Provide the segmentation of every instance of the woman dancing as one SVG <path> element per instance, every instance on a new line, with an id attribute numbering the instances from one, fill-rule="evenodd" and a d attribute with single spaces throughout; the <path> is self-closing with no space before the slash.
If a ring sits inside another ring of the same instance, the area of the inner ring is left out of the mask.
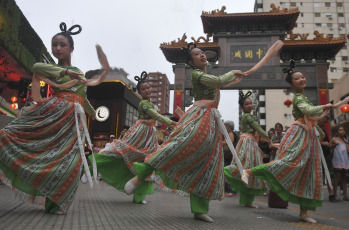
<path id="1" fill-rule="evenodd" d="M 151 89 L 150 84 L 146 82 L 147 74 L 146 72 L 142 72 L 141 77 L 136 76 L 135 79 L 137 82 L 137 90 L 143 99 L 138 106 L 138 120 L 135 125 L 128 130 L 123 138 L 115 141 L 99 152 L 99 154 L 95 154 L 98 170 L 105 182 L 122 192 L 124 192 L 124 187 L 127 181 L 134 177 L 136 174 L 133 164 L 135 162 L 143 162 L 146 156 L 154 152 L 158 149 L 158 140 L 155 128 L 155 122 L 158 121 L 169 126 L 173 126 L 177 123 L 163 116 L 158 113 L 154 105 L 150 101 Z M 151 182 L 147 181 L 135 190 L 134 195 L 133 202 L 136 203 L 146 204 L 145 195 L 153 193 L 153 186 Z"/>
<path id="2" fill-rule="evenodd" d="M 266 133 L 264 132 L 251 113 L 253 109 L 252 101 L 249 97 L 251 94 L 251 92 L 246 93 L 240 92 L 239 99 L 239 104 L 242 109 L 244 113 L 241 120 L 241 130 L 242 134 L 239 141 L 237 145 L 236 151 L 242 164 L 243 168 L 248 169 L 262 164 L 263 160 L 262 158 L 263 154 L 256 141 L 255 133 L 257 133 L 265 138 L 270 142 L 270 141 Z M 252 204 L 255 195 L 262 195 L 266 191 L 266 187 L 265 182 L 253 176 L 249 180 L 247 185 L 241 181 L 241 176 L 239 170 L 233 161 L 231 165 L 225 167 L 224 170 L 227 180 L 231 186 L 233 191 L 237 191 L 240 192 L 240 205 L 244 205 L 248 207 L 258 208 L 258 206 Z"/>
<path id="3" fill-rule="evenodd" d="M 89 135 L 84 128 L 86 118 L 83 109 L 92 117 L 96 114 L 86 97 L 86 86 L 99 84 L 106 76 L 110 68 L 106 57 L 101 48 L 97 45 L 97 51 L 100 62 L 105 70 L 99 79 L 94 81 L 86 81 L 82 72 L 71 64 L 71 54 L 74 49 L 74 43 L 71 36 L 81 32 L 81 26 L 75 25 L 67 31 L 65 23 L 60 23 L 61 32 L 52 37 L 52 53 L 58 60 L 58 65 L 50 64 L 36 63 L 33 67 L 32 95 L 38 104 L 25 108 L 21 116 L 15 119 L 7 126 L 0 131 L 0 179 L 12 188 L 18 198 L 24 201 L 45 205 L 45 210 L 50 213 L 64 214 L 72 204 L 79 182 L 83 161 L 86 168 L 87 164 L 84 154 L 85 135 Z M 39 79 L 51 85 L 55 93 L 53 97 L 42 99 L 39 91 Z M 88 171 L 88 180 L 92 183 L 91 176 Z M 78 30 L 73 32 L 74 28 Z"/>
<path id="4" fill-rule="evenodd" d="M 316 221 L 307 215 L 307 210 L 314 210 L 322 205 L 322 175 L 321 158 L 322 152 L 319 140 L 316 134 L 318 130 L 314 124 L 315 116 L 319 116 L 325 111 L 336 107 L 349 100 L 347 99 L 334 105 L 330 104 L 315 106 L 305 97 L 304 90 L 306 86 L 306 79 L 302 73 L 294 71 L 295 66 L 293 60 L 291 60 L 291 68 L 282 70 L 287 74 L 286 80 L 292 88 L 295 94 L 293 101 L 293 115 L 296 121 L 286 132 L 280 144 L 277 156 L 275 160 L 267 164 L 258 166 L 244 171 L 244 177 L 249 177 L 253 175 L 261 179 L 266 180 L 270 189 L 276 193 L 283 199 L 300 205 L 300 212 L 299 216 L 300 220 L 312 223 L 316 223 Z"/>
<path id="5" fill-rule="evenodd" d="M 190 193 L 190 200 L 191 210 L 194 214 L 194 218 L 209 222 L 214 222 L 207 214 L 209 209 L 209 200 L 222 199 L 224 191 L 224 178 L 223 165 L 224 161 L 222 151 L 222 136 L 217 124 L 216 111 L 219 101 L 219 87 L 232 82 L 245 76 L 242 72 L 237 70 L 229 72 L 219 77 L 214 76 L 206 73 L 207 59 L 205 54 L 192 43 L 189 43 L 187 48 L 182 49 L 186 52 L 187 62 L 194 70 L 192 74 L 192 81 L 195 101 L 194 105 L 183 115 L 167 141 L 163 143 L 159 150 L 151 154 L 145 159 L 145 163 L 134 163 L 138 175 L 128 182 L 125 187 L 126 193 L 132 193 L 155 169 L 162 179 L 167 187 L 184 191 Z"/>

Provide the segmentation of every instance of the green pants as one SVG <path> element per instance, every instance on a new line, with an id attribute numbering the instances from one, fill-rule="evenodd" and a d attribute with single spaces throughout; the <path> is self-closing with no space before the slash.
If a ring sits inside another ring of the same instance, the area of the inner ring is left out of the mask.
<path id="1" fill-rule="evenodd" d="M 244 194 L 245 193 L 240 193 L 240 197 L 239 201 L 240 205 L 248 205 L 252 204 L 252 203 L 254 200 L 254 195 Z"/>
<path id="2" fill-rule="evenodd" d="M 45 202 L 45 211 L 46 211 L 52 214 L 59 210 L 60 208 L 60 206 L 56 204 L 52 201 L 46 197 Z"/>
<path id="3" fill-rule="evenodd" d="M 209 204 L 210 200 L 205 199 L 194 194 L 190 194 L 190 198 L 191 212 L 194 213 L 200 213 L 207 214 L 209 210 Z M 155 169 L 155 168 L 145 163 L 134 163 L 138 175 L 138 179 L 142 181 L 143 181 L 149 176 L 150 176 Z"/>

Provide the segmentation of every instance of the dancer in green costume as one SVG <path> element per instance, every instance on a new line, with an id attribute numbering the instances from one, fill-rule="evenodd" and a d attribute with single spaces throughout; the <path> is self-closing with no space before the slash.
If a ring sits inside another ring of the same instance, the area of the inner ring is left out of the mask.
<path id="1" fill-rule="evenodd" d="M 222 199 L 224 192 L 224 161 L 222 151 L 222 135 L 218 125 L 217 109 L 219 101 L 219 87 L 230 83 L 245 76 L 242 72 L 237 70 L 229 72 L 219 77 L 217 77 L 206 73 L 207 59 L 203 51 L 197 48 L 195 44 L 188 44 L 188 48 L 185 48 L 188 64 L 195 69 L 192 74 L 192 81 L 195 101 L 194 106 L 189 109 L 181 118 L 167 141 L 164 142 L 159 150 L 149 155 L 143 164 L 135 163 L 135 166 L 138 176 L 129 181 L 125 187 L 125 191 L 132 193 L 137 187 L 142 185 L 142 181 L 147 177 L 155 170 L 161 177 L 167 187 L 184 191 L 190 193 L 190 200 L 191 210 L 194 214 L 194 218 L 209 222 L 213 222 L 212 218 L 207 215 L 209 207 L 209 200 Z"/>
<path id="2" fill-rule="evenodd" d="M 135 79 L 137 82 L 137 89 L 143 100 L 140 103 L 138 107 L 138 120 L 134 126 L 129 129 L 122 139 L 113 142 L 97 154 L 94 155 L 96 159 L 98 170 L 105 182 L 122 192 L 124 192 L 124 187 L 127 181 L 137 175 L 133 165 L 134 162 L 143 162 L 146 156 L 156 151 L 159 147 L 155 127 L 155 122 L 157 121 L 170 126 L 173 126 L 177 123 L 163 116 L 158 113 L 156 108 L 150 101 L 151 89 L 150 84 L 146 82 L 147 74 L 146 72 L 142 72 L 141 77 L 136 76 Z M 133 203 L 137 203 L 146 204 L 145 195 L 153 193 L 153 185 L 148 177 L 147 181 L 137 188 L 134 193 Z"/>
<path id="3" fill-rule="evenodd" d="M 300 205 L 300 220 L 312 223 L 317 222 L 306 214 L 308 210 L 314 210 L 322 205 L 322 174 L 321 159 L 322 151 L 319 139 L 317 134 L 322 132 L 315 124 L 315 119 L 330 109 L 335 108 L 348 101 L 349 97 L 343 101 L 334 105 L 330 104 L 315 106 L 305 97 L 304 90 L 306 86 L 306 79 L 302 73 L 293 71 L 295 66 L 293 60 L 291 60 L 291 68 L 282 70 L 287 74 L 286 80 L 292 88 L 295 94 L 293 100 L 293 115 L 296 121 L 286 132 L 279 146 L 277 156 L 275 160 L 264 165 L 261 165 L 244 171 L 243 177 L 249 177 L 253 175 L 259 178 L 267 181 L 269 187 L 283 199 Z"/>
<path id="4" fill-rule="evenodd" d="M 83 74 L 77 67 L 73 67 L 71 63 L 71 54 L 74 49 L 74 43 L 71 35 L 80 33 L 81 27 L 76 25 L 67 30 L 65 23 L 61 23 L 60 27 L 62 32 L 55 35 L 52 39 L 52 53 L 58 60 L 58 64 L 51 64 L 37 63 L 33 66 L 32 95 L 37 104 L 24 108 L 22 114 L 0 131 L 0 178 L 6 185 L 10 186 L 19 200 L 44 205 L 47 212 L 58 214 L 65 214 L 73 202 L 79 182 L 83 162 L 87 166 L 83 148 L 85 141 L 85 134 L 88 139 L 88 132 L 84 129 L 85 117 L 85 111 L 94 118 L 95 112 L 86 97 L 86 86 L 98 85 L 106 76 L 110 68 L 107 60 L 101 48 L 97 45 L 97 52 L 104 71 L 98 80 L 90 81 L 85 79 Z M 54 91 L 54 96 L 42 99 L 40 93 L 39 79 L 51 85 Z M 92 180 L 88 171 L 88 177 L 92 187 Z M 73 32 L 76 27 L 77 31 Z"/>
<path id="5" fill-rule="evenodd" d="M 251 113 L 253 109 L 252 101 L 249 97 L 251 94 L 251 92 L 247 92 L 244 96 L 243 92 L 240 92 L 239 101 L 240 106 L 244 113 L 241 120 L 241 132 L 242 134 L 236 148 L 239 158 L 243 166 L 243 168 L 248 169 L 262 164 L 262 152 L 257 143 L 255 135 L 256 131 L 260 135 L 266 138 L 270 141 L 267 135 L 257 122 L 253 117 Z M 251 176 L 247 185 L 243 182 L 242 182 L 239 170 L 234 163 L 236 161 L 232 161 L 232 164 L 224 168 L 225 175 L 228 181 L 231 186 L 233 191 L 237 191 L 240 192 L 240 205 L 244 205 L 250 207 L 258 208 L 258 206 L 252 204 L 255 195 L 262 195 L 266 190 L 266 185 L 264 181 L 257 178 Z"/>

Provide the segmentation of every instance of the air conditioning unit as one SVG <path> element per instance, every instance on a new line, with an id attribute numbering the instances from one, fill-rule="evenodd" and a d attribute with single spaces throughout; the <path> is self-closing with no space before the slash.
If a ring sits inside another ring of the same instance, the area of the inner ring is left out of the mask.
<path id="1" fill-rule="evenodd" d="M 347 60 L 346 59 L 345 64 L 349 64 L 349 60 Z"/>
<path id="2" fill-rule="evenodd" d="M 344 28 L 340 26 L 339 25 L 338 29 L 341 30 Z"/>
<path id="3" fill-rule="evenodd" d="M 331 30 L 334 30 L 333 27 L 328 28 Z"/>

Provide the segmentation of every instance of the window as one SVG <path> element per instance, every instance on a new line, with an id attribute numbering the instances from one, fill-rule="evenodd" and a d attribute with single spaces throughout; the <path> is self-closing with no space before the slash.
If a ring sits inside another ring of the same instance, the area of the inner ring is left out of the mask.
<path id="1" fill-rule="evenodd" d="M 330 61 L 335 61 L 337 59 L 334 57 L 330 59 L 332 60 Z"/>
<path id="2" fill-rule="evenodd" d="M 127 104 L 126 107 L 126 117 L 125 124 L 126 126 L 130 126 L 130 127 L 134 125 L 135 122 L 133 121 L 133 117 L 138 117 L 138 113 L 137 109 L 129 104 Z"/>
<path id="3" fill-rule="evenodd" d="M 159 83 L 160 84 L 162 84 L 161 80 Z"/>
<path id="4" fill-rule="evenodd" d="M 159 79 L 162 79 L 162 76 L 160 76 Z"/>
<path id="5" fill-rule="evenodd" d="M 315 13 L 315 17 L 321 17 L 321 14 L 319 13 Z"/>
<path id="6" fill-rule="evenodd" d="M 346 50 L 347 48 L 347 46 L 346 45 L 341 48 Z"/>
<path id="7" fill-rule="evenodd" d="M 296 7 L 296 2 L 290 2 L 290 6 L 292 7 Z"/>
<path id="8" fill-rule="evenodd" d="M 316 28 L 321 28 L 321 23 L 317 23 L 315 24 Z"/>
<path id="9" fill-rule="evenodd" d="M 304 23 L 300 24 L 302 25 L 302 28 L 304 28 Z"/>
<path id="10" fill-rule="evenodd" d="M 300 6 L 303 6 L 303 4 L 304 3 L 300 2 Z"/>
<path id="11" fill-rule="evenodd" d="M 161 106 L 161 103 L 158 103 L 158 106 Z"/>
<path id="12" fill-rule="evenodd" d="M 286 7 L 286 3 L 284 2 L 280 2 L 280 4 L 282 7 Z"/>
<path id="13" fill-rule="evenodd" d="M 159 92 L 158 95 L 161 95 L 163 93 Z"/>
<path id="14" fill-rule="evenodd" d="M 325 7 L 331 7 L 331 3 L 329 2 L 325 2 Z"/>
<path id="15" fill-rule="evenodd" d="M 320 7 L 320 3 L 318 2 L 314 2 L 314 7 Z"/>
<path id="16" fill-rule="evenodd" d="M 344 13 L 338 13 L 338 17 L 344 17 Z"/>
<path id="17" fill-rule="evenodd" d="M 150 81 L 148 82 L 150 86 L 151 85 L 154 83 Z"/>
<path id="18" fill-rule="evenodd" d="M 343 72 L 345 73 L 349 73 L 349 68 L 343 68 Z"/>
<path id="19" fill-rule="evenodd" d="M 334 73 L 335 72 L 337 72 L 337 69 L 335 68 L 330 68 L 330 71 Z"/>
<path id="20" fill-rule="evenodd" d="M 327 23 L 327 27 L 330 29 L 333 29 L 333 24 L 331 23 Z"/>
<path id="21" fill-rule="evenodd" d="M 344 34 L 340 34 L 339 37 L 346 37 L 346 35 Z"/>
<path id="22" fill-rule="evenodd" d="M 296 29 L 298 26 L 298 24 L 296 22 L 294 26 Z"/>
<path id="23" fill-rule="evenodd" d="M 329 37 L 333 38 L 333 34 L 328 34 Z"/>
<path id="24" fill-rule="evenodd" d="M 332 14 L 330 13 L 326 13 L 326 17 L 330 19 L 332 19 Z"/>
<path id="25" fill-rule="evenodd" d="M 348 61 L 348 56 L 342 56 L 342 61 Z"/>
<path id="26" fill-rule="evenodd" d="M 158 98 L 158 101 L 161 101 L 161 98 Z"/>
<path id="27" fill-rule="evenodd" d="M 337 7 L 342 7 L 343 5 L 343 3 L 341 2 L 337 2 Z"/>
<path id="28" fill-rule="evenodd" d="M 341 24 L 343 23 L 339 24 L 338 29 L 341 30 L 345 28 L 345 24 Z"/>
<path id="29" fill-rule="evenodd" d="M 304 13 L 301 13 L 301 17 L 304 17 Z"/>

